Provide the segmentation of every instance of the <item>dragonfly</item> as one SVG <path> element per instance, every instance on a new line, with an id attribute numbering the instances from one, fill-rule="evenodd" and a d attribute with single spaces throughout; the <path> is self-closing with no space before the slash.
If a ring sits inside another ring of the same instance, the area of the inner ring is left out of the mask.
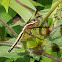
<path id="1" fill-rule="evenodd" d="M 28 23 L 27 23 L 22 30 L 18 36 L 15 42 L 9 50 L 8 52 L 10 53 L 20 40 L 21 42 L 23 38 L 24 39 L 25 41 L 27 38 L 26 36 L 25 40 L 24 37 L 24 36 L 27 32 L 27 35 L 31 35 L 29 34 L 30 32 L 30 30 L 39 24 L 39 20 L 37 18 L 33 19 L 36 21 Z M 29 39 L 29 36 L 28 37 Z"/>

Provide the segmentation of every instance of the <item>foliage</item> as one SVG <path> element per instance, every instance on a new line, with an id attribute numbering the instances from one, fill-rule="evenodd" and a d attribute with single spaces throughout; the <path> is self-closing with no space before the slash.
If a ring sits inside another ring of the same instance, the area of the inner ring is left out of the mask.
<path id="1" fill-rule="evenodd" d="M 8 49 L 9 50 L 11 46 L 8 44 L 0 44 L 0 62 L 48 62 L 49 59 L 49 62 L 59 62 L 54 60 L 53 60 L 47 57 L 44 57 L 40 55 L 41 56 L 37 56 L 40 54 L 38 54 L 40 50 L 42 50 L 41 55 L 44 51 L 47 53 L 52 55 L 56 57 L 62 58 L 62 29 L 58 28 L 54 30 L 53 27 L 54 28 L 55 27 L 61 24 L 62 22 L 62 2 L 61 5 L 60 3 L 58 7 L 57 5 L 57 8 L 53 11 L 52 16 L 50 13 L 50 15 L 47 19 L 45 24 L 46 24 L 47 27 L 51 27 L 50 26 L 53 22 L 55 19 L 56 21 L 54 23 L 52 30 L 53 29 L 53 31 L 51 31 L 51 32 L 47 38 L 46 36 L 46 39 L 42 39 L 43 38 L 44 36 L 38 35 L 35 34 L 39 34 L 39 28 L 37 28 L 31 29 L 30 33 L 35 35 L 36 36 L 31 36 L 25 35 L 25 38 L 29 38 L 23 42 L 20 42 L 17 44 L 22 45 L 22 48 L 16 47 L 12 51 L 11 53 L 8 53 Z M 33 18 L 38 16 L 36 15 L 33 16 L 34 12 L 32 11 L 31 10 L 31 9 L 24 7 L 17 2 L 15 1 L 17 0 L 0 0 L 0 17 L 3 21 L 4 19 L 4 22 L 8 24 L 10 27 L 11 28 L 18 34 L 23 30 L 21 29 L 25 26 L 21 24 L 23 24 L 27 23 L 30 18 L 33 17 Z M 48 13 L 50 10 L 50 9 L 54 7 L 59 0 L 43 0 L 45 1 L 41 0 L 35 0 L 37 1 L 31 0 L 18 0 L 27 6 L 31 8 L 35 11 L 38 9 L 39 11 L 37 12 L 41 15 L 42 15 L 43 18 L 45 18 Z M 7 42 L 14 43 L 16 39 L 14 35 L 12 34 L 10 30 L 8 30 L 0 21 L 0 37 L 2 42 Z M 52 45 L 54 42 L 57 46 L 58 44 L 58 47 L 60 51 L 59 52 L 55 51 L 57 52 L 52 51 Z M 18 15 L 19 19 L 20 17 L 21 19 L 15 23 L 13 23 L 14 20 L 17 15 Z M 42 22 L 41 18 L 40 17 L 38 18 L 40 21 L 38 26 L 34 26 L 36 27 L 40 26 Z M 45 31 L 46 29 L 42 28 L 42 33 L 45 35 L 46 35 Z M 9 34 L 10 38 L 9 40 L 7 39 L 6 39 Z M 57 21 L 56 19 L 56 17 L 58 17 Z M 48 30 L 47 29 L 47 34 L 48 34 Z M 41 38 L 41 39 L 43 40 L 38 39 Z M 61 25 L 60 27 L 62 27 Z M 36 38 L 37 37 L 39 38 Z M 42 49 L 41 48 L 42 46 Z"/>

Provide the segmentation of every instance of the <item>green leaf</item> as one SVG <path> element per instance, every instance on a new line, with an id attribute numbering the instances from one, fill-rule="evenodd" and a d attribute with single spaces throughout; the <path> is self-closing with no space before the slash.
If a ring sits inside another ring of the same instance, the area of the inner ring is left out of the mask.
<path id="1" fill-rule="evenodd" d="M 56 20 L 54 24 L 55 27 L 60 19 L 61 21 L 62 14 L 60 13 L 62 13 L 61 9 L 61 5 L 60 3 L 54 11 L 53 11 L 52 15 L 53 21 Z M 55 6 L 58 1 L 59 0 L 53 0 L 53 3 L 51 7 L 52 8 Z M 60 16 L 57 20 L 56 17 L 58 16 Z"/>
<path id="2" fill-rule="evenodd" d="M 26 52 L 19 52 L 23 49 L 16 47 L 9 53 L 8 54 L 8 50 L 9 50 L 11 46 L 9 44 L 5 44 L 4 46 L 4 44 L 0 44 L 0 57 L 13 58 L 23 58 L 30 53 Z M 13 38 L 7 41 L 8 42 L 14 43 L 16 39 L 17 38 Z M 2 52 L 3 51 L 5 52 Z M 28 59 L 29 59 L 29 58 L 28 57 Z"/>
<path id="3" fill-rule="evenodd" d="M 22 27 L 19 25 L 11 25 L 13 26 L 9 26 L 18 34 L 22 31 Z M 7 28 L 6 31 L 11 37 L 15 37 L 14 36 L 11 32 L 11 30 L 10 32 Z"/>
<path id="4" fill-rule="evenodd" d="M 36 40 L 37 39 L 32 37 L 28 39 L 27 42 L 27 46 L 28 48 L 32 48 L 36 47 L 37 44 Z"/>
<path id="5" fill-rule="evenodd" d="M 51 41 L 56 44 L 60 47 L 62 47 L 62 37 L 60 32 L 60 28 L 55 29 L 52 33 L 51 31 L 51 33 L 49 37 L 48 37 L 50 41 Z"/>
<path id="6" fill-rule="evenodd" d="M 39 61 L 40 60 L 40 56 L 33 56 L 33 59 Z"/>
<path id="7" fill-rule="evenodd" d="M 19 21 L 18 21 L 14 24 L 10 26 L 13 27 L 19 25 L 23 25 L 24 21 L 25 20 L 21 20 Z M 23 22 L 22 23 L 22 21 L 23 21 Z"/>
<path id="8" fill-rule="evenodd" d="M 35 6 L 39 6 L 44 7 L 43 5 L 39 3 L 32 0 L 29 1 Z"/>
<path id="9" fill-rule="evenodd" d="M 19 25 L 22 25 L 24 22 L 24 20 L 17 21 L 15 24 L 10 23 L 12 20 L 9 21 L 9 26 L 18 34 L 21 32 L 23 27 Z M 14 36 L 11 32 L 11 30 L 10 32 L 7 28 L 6 31 L 11 37 L 15 37 Z M 23 22 L 22 23 L 22 21 L 23 21 Z"/>
<path id="10" fill-rule="evenodd" d="M 36 9 L 29 0 L 18 0 L 21 2 L 34 10 L 36 10 Z"/>
<path id="11" fill-rule="evenodd" d="M 4 41 L 5 39 L 6 34 L 5 27 L 0 27 L 0 33 L 1 41 Z"/>
<path id="12" fill-rule="evenodd" d="M 45 62 L 49 62 L 47 61 L 52 62 L 52 60 L 50 58 L 42 56 L 42 60 Z M 48 54 L 51 54 L 51 49 L 49 48 L 47 48 L 46 51 Z"/>
<path id="13" fill-rule="evenodd" d="M 53 3 L 54 3 L 58 1 L 59 0 L 53 0 L 52 4 Z"/>
<path id="14" fill-rule="evenodd" d="M 47 22 L 47 26 L 50 26 L 52 22 L 52 18 L 48 18 Z"/>
<path id="15" fill-rule="evenodd" d="M 50 8 L 53 0 L 43 0 L 45 1 L 41 0 L 37 0 L 37 2 L 43 5 L 44 7 L 45 5 L 45 8 Z M 44 9 L 44 8 L 38 7 L 38 9 Z"/>
<path id="16" fill-rule="evenodd" d="M 10 0 L 2 0 L 1 2 L 1 6 L 2 4 L 6 10 L 7 13 L 8 11 Z"/>
<path id="17" fill-rule="evenodd" d="M 14 12 L 10 7 L 7 14 L 3 6 L 1 4 L 0 7 L 0 18 L 7 23 L 11 18 L 12 20 L 12 16 L 13 18 L 16 14 L 16 12 Z M 0 26 L 2 26 L 2 23 L 0 21 Z"/>
<path id="18" fill-rule="evenodd" d="M 0 62 L 4 62 L 9 58 L 4 57 L 0 57 Z"/>
<path id="19" fill-rule="evenodd" d="M 40 14 L 44 17 L 46 16 L 50 9 L 51 8 L 48 9 L 40 10 L 39 13 Z"/>
<path id="20" fill-rule="evenodd" d="M 31 37 L 27 39 L 27 47 L 30 48 L 41 49 L 41 47 L 42 47 L 47 44 L 46 43 L 44 40 L 40 40 L 40 39 L 33 37 Z"/>
<path id="21" fill-rule="evenodd" d="M 10 46 L 6 45 L 0 45 L 0 57 L 2 57 L 13 58 L 11 57 L 16 58 L 20 57 L 16 51 L 21 49 L 18 48 L 14 48 L 14 50 L 10 53 L 8 53 L 8 51 L 10 48 Z"/>
<path id="22" fill-rule="evenodd" d="M 25 52 L 17 52 L 17 51 L 22 49 L 18 48 L 14 48 L 11 52 L 12 53 L 8 53 L 8 51 L 10 47 L 9 45 L 0 45 L 0 62 L 4 62 L 2 61 L 7 62 L 30 62 L 30 57 L 28 57 L 29 54 Z M 4 59 L 5 59 L 5 60 L 4 61 Z"/>
<path id="23" fill-rule="evenodd" d="M 52 52 L 51 49 L 52 48 L 47 48 L 46 51 L 47 53 L 52 55 L 56 57 L 57 57 L 57 53 L 56 52 Z M 47 61 L 52 62 L 58 62 L 47 57 L 42 56 L 42 60 L 45 62 L 49 62 Z"/>
<path id="24" fill-rule="evenodd" d="M 3 0 L 0 0 L 0 4 L 2 1 Z"/>
<path id="25" fill-rule="evenodd" d="M 9 42 L 14 43 L 16 40 L 16 38 L 12 38 L 6 41 Z"/>
<path id="26" fill-rule="evenodd" d="M 9 58 L 4 62 L 12 62 L 16 61 L 17 57 L 16 59 L 14 58 Z"/>
<path id="27" fill-rule="evenodd" d="M 26 8 L 22 6 L 14 0 L 11 0 L 10 5 L 10 7 L 20 15 L 25 22 L 27 22 L 32 15 L 32 13 Z M 36 10 L 34 6 L 31 4 L 29 0 L 20 0 L 22 3 L 26 5 L 35 10 Z"/>

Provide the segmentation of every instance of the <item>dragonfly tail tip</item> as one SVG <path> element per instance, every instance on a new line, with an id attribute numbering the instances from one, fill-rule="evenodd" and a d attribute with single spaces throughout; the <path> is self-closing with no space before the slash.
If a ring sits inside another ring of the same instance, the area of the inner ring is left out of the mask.
<path id="1" fill-rule="evenodd" d="M 12 52 L 10 51 L 12 50 L 8 50 L 8 53 Z"/>

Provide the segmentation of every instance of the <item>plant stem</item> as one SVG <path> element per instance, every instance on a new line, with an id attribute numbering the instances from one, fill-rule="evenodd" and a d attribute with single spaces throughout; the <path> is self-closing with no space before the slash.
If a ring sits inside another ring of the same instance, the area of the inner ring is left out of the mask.
<path id="1" fill-rule="evenodd" d="M 56 4 L 48 13 L 44 19 L 43 23 L 41 25 L 42 27 L 43 25 L 47 19 L 56 8 L 62 1 L 62 0 L 59 0 Z"/>
<path id="2" fill-rule="evenodd" d="M 14 44 L 10 42 L 4 42 L 0 41 L 0 44 L 12 45 Z M 16 47 L 22 48 L 22 45 L 16 45 Z"/>
<path id="3" fill-rule="evenodd" d="M 52 59 L 57 61 L 62 62 L 62 59 L 61 59 L 57 57 L 55 57 L 47 53 L 44 53 L 41 55 Z"/>
<path id="4" fill-rule="evenodd" d="M 62 0 L 59 0 L 56 4 L 48 13 L 44 19 L 40 26 L 43 27 L 43 26 L 45 22 L 51 14 L 56 8 L 62 1 Z M 39 32 L 41 35 L 41 29 L 39 27 Z"/>
<path id="5" fill-rule="evenodd" d="M 0 17 L 0 22 L 7 28 L 10 30 L 15 37 L 18 37 L 18 35 L 13 29 L 8 26 L 8 24 L 6 24 Z"/>

